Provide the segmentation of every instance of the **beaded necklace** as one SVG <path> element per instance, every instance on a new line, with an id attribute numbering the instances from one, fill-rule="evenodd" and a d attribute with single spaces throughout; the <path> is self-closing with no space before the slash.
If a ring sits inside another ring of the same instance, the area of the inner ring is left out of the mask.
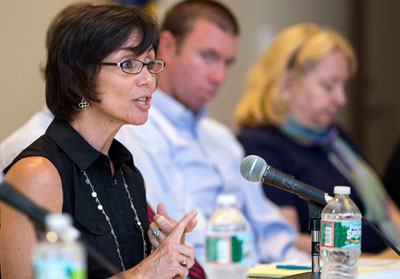
<path id="1" fill-rule="evenodd" d="M 81 169 L 81 173 L 85 176 L 85 181 L 90 187 L 92 192 L 91 195 L 95 200 L 98 206 L 97 205 L 98 210 L 102 212 L 111 230 L 111 233 L 114 239 L 116 245 L 118 257 L 119 257 L 121 265 L 123 271 L 125 271 L 125 267 L 123 261 L 120 250 L 120 246 L 116 235 L 108 215 L 105 211 L 99 199 L 94 187 L 85 171 Z M 135 207 L 128 188 L 122 169 L 120 171 L 122 177 L 125 190 L 130 203 L 130 206 L 134 214 L 136 222 L 140 229 L 142 237 L 143 243 L 143 257 L 146 258 L 146 251 L 147 245 L 145 240 L 144 231 L 140 221 Z M 117 184 L 116 178 L 113 183 Z"/>

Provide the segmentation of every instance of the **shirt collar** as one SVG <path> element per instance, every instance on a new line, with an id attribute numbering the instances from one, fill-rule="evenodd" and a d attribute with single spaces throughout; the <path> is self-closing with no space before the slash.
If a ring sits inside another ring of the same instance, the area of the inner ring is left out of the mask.
<path id="1" fill-rule="evenodd" d="M 196 127 L 200 120 L 207 116 L 209 112 L 208 108 L 206 107 L 201 108 L 196 114 L 179 102 L 159 89 L 154 92 L 152 99 L 152 105 L 158 110 L 172 122 L 174 126 L 181 128 L 185 128 Z"/>
<path id="2" fill-rule="evenodd" d="M 71 159 L 80 169 L 85 170 L 99 158 L 102 154 L 90 145 L 68 122 L 55 118 L 46 131 L 46 135 L 50 137 Z M 133 161 L 131 153 L 120 143 L 116 140 L 113 140 L 109 152 L 110 158 L 118 169 L 124 161 L 133 166 Z"/>

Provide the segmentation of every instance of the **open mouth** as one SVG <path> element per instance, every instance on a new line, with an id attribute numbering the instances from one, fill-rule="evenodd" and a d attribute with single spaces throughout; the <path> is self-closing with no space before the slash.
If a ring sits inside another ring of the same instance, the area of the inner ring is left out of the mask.
<path id="1" fill-rule="evenodd" d="M 135 101 L 140 104 L 145 105 L 147 104 L 145 103 L 147 103 L 149 98 L 147 97 L 144 97 L 140 98 L 135 100 Z"/>

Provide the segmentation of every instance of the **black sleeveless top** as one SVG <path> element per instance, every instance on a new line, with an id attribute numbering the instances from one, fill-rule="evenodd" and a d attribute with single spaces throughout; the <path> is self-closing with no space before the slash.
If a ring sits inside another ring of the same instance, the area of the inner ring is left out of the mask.
<path id="1" fill-rule="evenodd" d="M 84 138 L 65 121 L 54 119 L 43 136 L 38 139 L 18 155 L 5 172 L 17 161 L 27 156 L 41 156 L 46 158 L 54 164 L 61 177 L 63 192 L 63 212 L 68 213 L 73 217 L 74 224 L 81 232 L 83 239 L 100 254 L 104 256 L 118 268 L 122 270 L 121 263 L 118 256 L 116 244 L 110 227 L 92 195 L 91 187 L 86 183 L 82 170 L 86 172 L 106 213 L 109 217 L 117 238 L 121 255 L 126 269 L 133 267 L 143 260 L 143 243 L 142 234 L 138 225 L 134 220 L 134 215 L 123 183 L 122 172 L 125 179 L 144 232 L 145 240 L 147 244 L 147 256 L 151 252 L 151 244 L 146 233 L 149 225 L 144 185 L 142 176 L 134 165 L 131 153 L 118 141 L 114 140 L 109 151 L 109 155 L 115 167 L 115 177 L 111 176 L 111 168 L 107 157 L 93 148 Z M 88 278 L 105 278 L 112 275 L 109 271 L 90 255 L 88 255 Z"/>

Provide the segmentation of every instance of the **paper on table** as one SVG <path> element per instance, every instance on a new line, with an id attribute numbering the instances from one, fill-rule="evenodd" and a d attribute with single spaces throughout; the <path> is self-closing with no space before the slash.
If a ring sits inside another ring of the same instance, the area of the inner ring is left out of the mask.
<path id="1" fill-rule="evenodd" d="M 264 265 L 260 265 L 250 269 L 249 274 L 249 278 L 279 278 L 306 272 L 306 270 L 302 269 L 280 269 L 276 268 L 276 265 L 283 265 L 287 264 L 292 265 L 306 266 L 310 266 L 310 263 L 288 262 L 279 263 Z M 400 260 L 390 259 L 381 259 L 363 258 L 358 260 L 358 264 L 359 274 L 363 274 L 372 273 L 382 272 L 382 275 L 390 271 L 396 271 L 400 273 Z M 360 276 L 360 278 L 376 278 L 374 277 L 366 277 Z M 390 278 L 390 277 L 383 277 L 381 278 Z M 391 277 L 392 279 L 397 277 Z"/>

